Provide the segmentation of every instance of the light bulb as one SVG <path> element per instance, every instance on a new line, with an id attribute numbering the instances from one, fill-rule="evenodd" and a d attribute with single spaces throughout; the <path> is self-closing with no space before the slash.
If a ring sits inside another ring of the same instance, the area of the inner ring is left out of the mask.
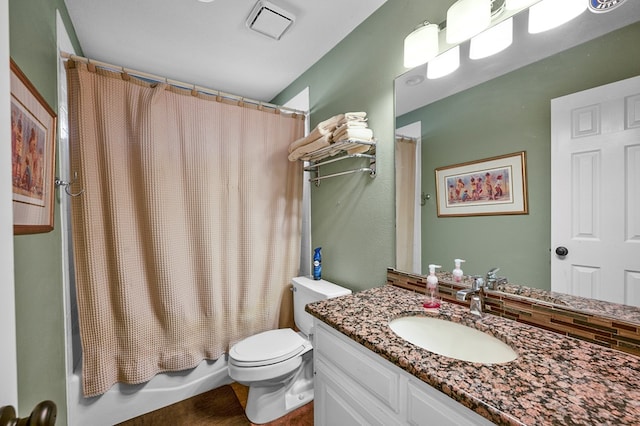
<path id="1" fill-rule="evenodd" d="M 424 64 L 436 56 L 439 52 L 438 33 L 438 25 L 426 23 L 417 28 L 404 39 L 404 67 L 411 68 Z"/>
<path id="2" fill-rule="evenodd" d="M 458 45 L 441 54 L 427 63 L 427 79 L 435 79 L 440 78 L 452 73 L 460 67 L 460 47 Z"/>
<path id="3" fill-rule="evenodd" d="M 588 2 L 584 0 L 564 0 L 560 1 L 554 0 L 543 0 L 531 6 L 529 10 L 529 33 L 533 34 L 543 32 L 557 27 L 573 19 L 578 16 L 586 10 L 588 6 Z"/>
<path id="4" fill-rule="evenodd" d="M 484 58 L 495 54 L 505 49 L 513 43 L 513 18 L 511 17 L 502 22 L 484 31 L 471 39 L 470 46 L 470 58 L 475 60 Z"/>
<path id="5" fill-rule="evenodd" d="M 447 10 L 446 33 L 446 41 L 450 44 L 457 44 L 469 39 L 489 27 L 491 20 L 491 0 L 459 0 Z"/>

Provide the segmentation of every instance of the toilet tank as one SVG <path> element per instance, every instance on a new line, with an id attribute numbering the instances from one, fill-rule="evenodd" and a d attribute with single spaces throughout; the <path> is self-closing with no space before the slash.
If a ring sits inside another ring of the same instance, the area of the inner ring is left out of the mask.
<path id="1" fill-rule="evenodd" d="M 339 296 L 351 294 L 353 291 L 324 280 L 314 280 L 309 277 L 296 277 L 292 279 L 293 291 L 294 319 L 298 329 L 308 336 L 311 330 L 313 322 L 313 317 L 305 311 L 305 306 L 310 303 Z"/>

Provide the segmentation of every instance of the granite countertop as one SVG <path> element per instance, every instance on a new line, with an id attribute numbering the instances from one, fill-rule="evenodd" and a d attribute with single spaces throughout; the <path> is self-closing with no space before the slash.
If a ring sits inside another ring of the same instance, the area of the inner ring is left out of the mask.
<path id="1" fill-rule="evenodd" d="M 466 307 L 444 302 L 437 312 L 426 311 L 422 306 L 425 296 L 389 284 L 349 295 L 310 304 L 305 308 L 309 313 L 413 375 L 495 423 L 508 425 L 640 425 L 640 358 L 486 313 L 480 318 L 473 316 Z M 397 336 L 388 326 L 389 320 L 408 315 L 432 316 L 468 325 L 495 336 L 511 346 L 518 354 L 517 360 L 504 364 L 487 365 L 462 361 L 435 354 L 412 344 Z"/>

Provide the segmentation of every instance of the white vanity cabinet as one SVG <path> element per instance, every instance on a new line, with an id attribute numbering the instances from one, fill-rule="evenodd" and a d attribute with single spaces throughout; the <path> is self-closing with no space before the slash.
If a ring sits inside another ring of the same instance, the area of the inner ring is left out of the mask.
<path id="1" fill-rule="evenodd" d="M 436 425 L 440 426 L 483 425 L 492 425 L 493 423 L 401 369 L 385 359 L 333 329 L 318 319 L 314 319 L 315 331 L 313 340 L 315 377 L 314 382 L 314 424 L 318 426 L 378 425 L 382 426 L 401 425 Z"/>

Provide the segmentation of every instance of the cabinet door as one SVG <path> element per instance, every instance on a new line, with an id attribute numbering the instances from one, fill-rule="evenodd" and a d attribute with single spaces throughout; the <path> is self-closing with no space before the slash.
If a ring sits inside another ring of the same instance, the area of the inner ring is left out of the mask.
<path id="1" fill-rule="evenodd" d="M 393 414 L 380 407 L 380 404 L 366 394 L 363 389 L 358 387 L 349 379 L 334 369 L 319 356 L 315 359 L 314 398 L 314 425 L 319 426 L 359 426 L 385 426 L 400 425 L 399 421 L 394 418 Z"/>
<path id="2" fill-rule="evenodd" d="M 400 400 L 398 392 L 400 388 L 399 379 L 399 372 L 392 369 L 392 365 L 378 355 L 324 325 L 318 325 L 314 337 L 314 354 L 325 359 L 327 363 L 335 366 L 336 370 L 341 372 L 341 377 L 350 378 L 370 394 L 374 396 L 382 403 L 395 412 L 399 412 Z"/>
<path id="3" fill-rule="evenodd" d="M 427 386 L 420 382 L 414 382 L 410 379 L 407 385 L 407 419 L 409 424 L 415 426 L 425 426 L 429 425 L 446 426 L 470 426 L 493 425 L 493 423 L 474 412 L 433 388 Z"/>

